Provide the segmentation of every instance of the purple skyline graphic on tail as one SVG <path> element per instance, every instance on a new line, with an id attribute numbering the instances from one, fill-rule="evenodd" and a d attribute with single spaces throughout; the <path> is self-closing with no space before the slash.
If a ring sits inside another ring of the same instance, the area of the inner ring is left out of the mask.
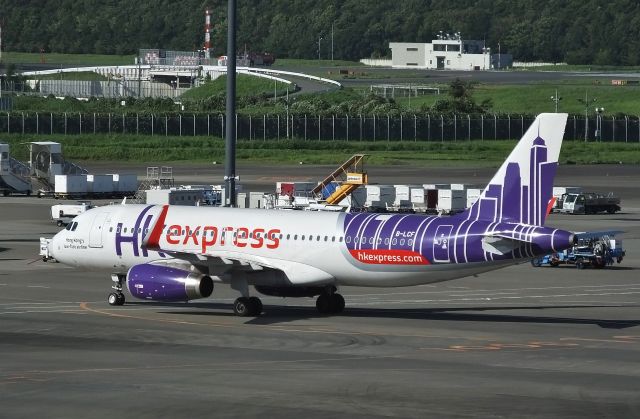
<path id="1" fill-rule="evenodd" d="M 501 184 L 489 184 L 479 199 L 468 211 L 468 219 L 516 222 L 535 225 L 543 225 L 546 217 L 547 206 L 552 193 L 553 183 L 557 167 L 557 161 L 548 161 L 547 147 L 544 139 L 539 136 L 534 139 L 531 146 L 527 163 L 529 167 L 521 167 L 520 163 L 511 161 L 507 163 L 505 173 Z M 528 183 L 527 185 L 522 173 L 528 169 Z"/>

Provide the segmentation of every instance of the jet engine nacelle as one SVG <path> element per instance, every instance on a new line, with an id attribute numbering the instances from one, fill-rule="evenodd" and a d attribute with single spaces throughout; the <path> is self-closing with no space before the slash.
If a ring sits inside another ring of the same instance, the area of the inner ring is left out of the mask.
<path id="1" fill-rule="evenodd" d="M 131 267 L 127 274 L 127 286 L 132 296 L 141 299 L 169 302 L 176 301 L 185 301 L 202 298 L 207 298 L 212 294 L 214 285 L 211 277 L 206 275 L 166 266 L 149 264 L 142 264 Z"/>

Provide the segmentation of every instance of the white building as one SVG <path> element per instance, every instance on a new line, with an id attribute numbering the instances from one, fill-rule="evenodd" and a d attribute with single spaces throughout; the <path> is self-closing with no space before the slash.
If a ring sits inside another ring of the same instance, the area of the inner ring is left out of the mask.
<path id="1" fill-rule="evenodd" d="M 445 69 L 456 70 L 486 70 L 494 68 L 503 68 L 511 65 L 512 59 L 509 54 L 491 55 L 491 49 L 485 47 L 484 41 L 472 40 L 463 40 L 458 33 L 452 35 L 441 35 L 430 43 L 390 43 L 389 46 L 392 51 L 392 67 L 397 68 Z"/>

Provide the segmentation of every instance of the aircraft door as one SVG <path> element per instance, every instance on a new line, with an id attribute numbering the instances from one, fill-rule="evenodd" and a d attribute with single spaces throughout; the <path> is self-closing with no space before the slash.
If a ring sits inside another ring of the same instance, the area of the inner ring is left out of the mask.
<path id="1" fill-rule="evenodd" d="M 89 239 L 89 247 L 98 248 L 103 247 L 103 231 L 106 227 L 107 223 L 106 223 L 109 213 L 99 213 L 94 219 L 90 230 Z"/>
<path id="2" fill-rule="evenodd" d="M 450 262 L 450 249 L 451 247 L 450 238 L 453 227 L 452 225 L 442 225 L 438 227 L 433 242 L 433 248 L 434 262 Z"/>

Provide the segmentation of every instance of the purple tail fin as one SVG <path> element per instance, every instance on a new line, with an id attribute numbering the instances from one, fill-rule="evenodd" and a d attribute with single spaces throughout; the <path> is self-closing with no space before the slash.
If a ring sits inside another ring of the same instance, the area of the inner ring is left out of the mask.
<path id="1" fill-rule="evenodd" d="M 540 114 L 532 124 L 484 190 L 477 201 L 465 213 L 469 219 L 516 222 L 525 224 L 538 225 L 544 224 L 550 199 L 552 195 L 553 184 L 566 123 L 567 114 L 553 113 Z"/>

